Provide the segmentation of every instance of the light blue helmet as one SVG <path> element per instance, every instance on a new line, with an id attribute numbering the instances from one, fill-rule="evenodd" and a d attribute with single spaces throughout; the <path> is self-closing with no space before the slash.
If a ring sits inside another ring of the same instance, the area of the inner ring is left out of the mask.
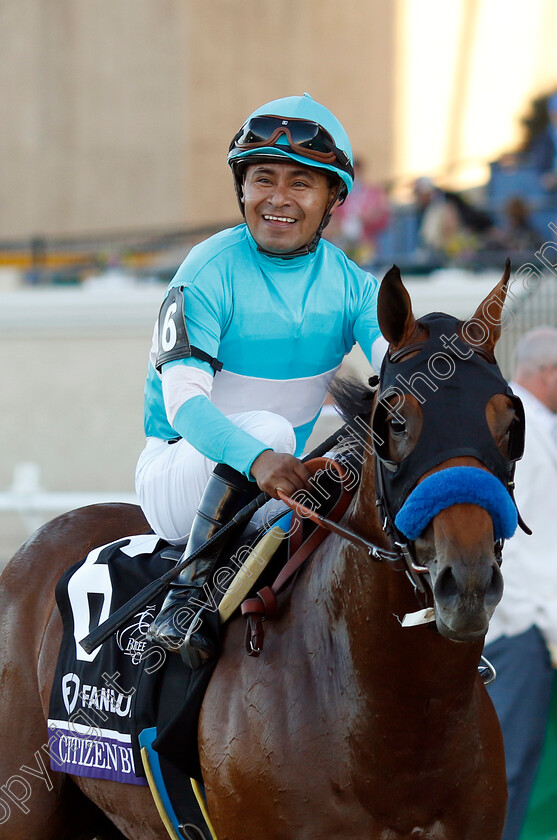
<path id="1" fill-rule="evenodd" d="M 318 245 L 323 231 L 330 219 L 335 203 L 344 201 L 353 186 L 354 174 L 351 144 L 342 125 L 329 110 L 306 93 L 302 96 L 293 96 L 272 101 L 262 106 L 252 113 L 232 140 L 229 149 L 228 162 L 233 172 L 235 187 L 241 211 L 245 216 L 243 201 L 243 176 L 247 164 L 272 159 L 290 159 L 302 165 L 323 170 L 336 176 L 338 187 L 335 195 L 325 210 L 322 220 L 310 242 L 287 254 L 274 255 L 258 245 L 259 250 L 272 255 L 286 258 L 314 252 Z"/>
<path id="2" fill-rule="evenodd" d="M 352 188 L 354 177 L 352 148 L 347 134 L 342 125 L 329 110 L 306 93 L 302 96 L 293 96 L 271 101 L 254 111 L 230 143 L 228 162 L 234 172 L 237 190 L 241 190 L 242 171 L 249 158 L 285 157 L 307 166 L 326 170 L 338 176 L 342 181 L 339 197 L 343 201 Z"/>

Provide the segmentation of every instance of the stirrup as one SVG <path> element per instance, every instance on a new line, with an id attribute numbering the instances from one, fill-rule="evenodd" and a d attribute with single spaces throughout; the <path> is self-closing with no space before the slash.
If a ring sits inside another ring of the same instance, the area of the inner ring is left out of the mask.
<path id="1" fill-rule="evenodd" d="M 191 623 L 186 635 L 178 649 L 183 662 L 192 670 L 196 670 L 207 662 L 212 660 L 217 654 L 217 648 L 208 640 L 208 649 L 204 651 L 193 644 L 193 637 L 201 633 L 203 626 L 203 619 L 202 614 L 206 607 L 201 607 Z"/>

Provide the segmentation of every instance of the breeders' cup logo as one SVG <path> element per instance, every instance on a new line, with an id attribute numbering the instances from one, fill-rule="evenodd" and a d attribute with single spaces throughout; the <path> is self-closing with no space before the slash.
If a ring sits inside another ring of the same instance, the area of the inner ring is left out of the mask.
<path id="1" fill-rule="evenodd" d="M 80 678 L 74 673 L 66 673 L 62 679 L 62 698 L 68 715 L 71 715 L 76 706 L 80 690 Z"/>
<path id="2" fill-rule="evenodd" d="M 130 656 L 133 664 L 138 665 L 141 661 L 147 647 L 146 633 L 154 617 L 156 606 L 152 605 L 145 608 L 141 613 L 138 613 L 134 616 L 135 622 L 122 629 L 116 635 L 116 641 L 121 651 L 126 655 Z"/>

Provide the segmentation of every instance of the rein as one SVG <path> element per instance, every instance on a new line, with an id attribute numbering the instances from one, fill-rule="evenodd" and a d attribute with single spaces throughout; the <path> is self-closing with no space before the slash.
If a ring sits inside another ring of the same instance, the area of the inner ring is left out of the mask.
<path id="1" fill-rule="evenodd" d="M 428 568 L 416 563 L 411 550 L 408 544 L 396 539 L 394 529 L 390 534 L 388 528 L 388 517 L 384 517 L 383 528 L 396 550 L 385 549 L 367 540 L 353 530 L 339 524 L 331 518 L 324 517 L 291 497 L 289 497 L 279 489 L 277 492 L 282 501 L 290 507 L 300 518 L 309 519 L 323 529 L 336 534 L 350 542 L 367 550 L 372 560 L 379 562 L 387 562 L 395 571 L 405 571 L 415 589 L 424 595 L 427 591 L 419 575 L 429 574 Z M 343 491 L 346 471 L 341 465 L 333 461 L 328 461 L 329 466 L 334 466 L 339 474 Z M 379 499 L 376 503 L 381 511 Z"/>
<path id="2" fill-rule="evenodd" d="M 246 599 L 241 606 L 242 615 L 247 619 L 245 645 L 248 655 L 256 657 L 261 654 L 264 638 L 263 621 L 274 617 L 277 613 L 277 596 L 292 579 L 302 565 L 326 537 L 328 532 L 334 533 L 361 548 L 365 548 L 373 561 L 388 563 L 394 570 L 405 571 L 411 582 L 417 596 L 419 591 L 426 595 L 426 590 L 419 576 L 428 573 L 428 568 L 416 565 L 407 544 L 395 542 L 397 551 L 391 551 L 376 545 L 338 522 L 347 510 L 353 495 L 346 487 L 345 481 L 348 475 L 346 468 L 336 461 L 326 458 L 317 458 L 305 464 L 315 477 L 327 469 L 333 469 L 337 474 L 336 482 L 340 484 L 340 496 L 327 517 L 321 515 L 300 501 L 277 489 L 278 496 L 293 512 L 299 526 L 293 530 L 292 537 L 301 530 L 301 520 L 308 519 L 315 523 L 318 527 L 303 543 L 299 544 L 271 586 L 264 587 L 256 593 L 255 597 Z"/>
<path id="3" fill-rule="evenodd" d="M 319 514 L 291 497 L 288 496 L 279 489 L 277 492 L 281 500 L 297 514 L 300 518 L 309 519 L 320 527 L 340 536 L 352 543 L 366 549 L 374 560 L 388 562 L 392 564 L 394 568 L 400 569 L 400 557 L 399 553 L 387 550 L 378 546 L 359 535 L 355 531 L 340 525 L 335 521 Z"/>

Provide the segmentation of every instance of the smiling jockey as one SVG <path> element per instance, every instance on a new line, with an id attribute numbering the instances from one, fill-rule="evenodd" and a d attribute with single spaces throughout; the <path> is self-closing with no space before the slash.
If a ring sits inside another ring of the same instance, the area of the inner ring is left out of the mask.
<path id="1" fill-rule="evenodd" d="M 377 323 L 377 280 L 350 261 L 340 249 L 320 237 L 333 211 L 347 196 L 353 184 L 352 150 L 346 132 L 330 111 L 307 94 L 271 101 L 253 113 L 231 141 L 228 157 L 245 223 L 219 233 L 193 248 L 170 283 L 154 333 L 145 392 L 145 427 L 147 442 L 136 469 L 136 488 L 145 515 L 156 534 L 177 545 L 187 542 L 185 557 L 195 551 L 262 489 L 277 499 L 277 487 L 289 494 L 308 485 L 309 473 L 299 458 L 323 405 L 331 381 L 345 356 L 357 341 L 371 362 L 373 342 L 384 347 Z M 189 629 L 179 617 L 192 612 L 182 609 L 211 580 L 220 560 L 213 552 L 194 560 L 178 577 L 148 633 L 151 639 L 170 649 L 177 649 Z M 188 661 L 205 660 L 216 653 L 214 644 L 202 628 L 190 634 Z"/>

